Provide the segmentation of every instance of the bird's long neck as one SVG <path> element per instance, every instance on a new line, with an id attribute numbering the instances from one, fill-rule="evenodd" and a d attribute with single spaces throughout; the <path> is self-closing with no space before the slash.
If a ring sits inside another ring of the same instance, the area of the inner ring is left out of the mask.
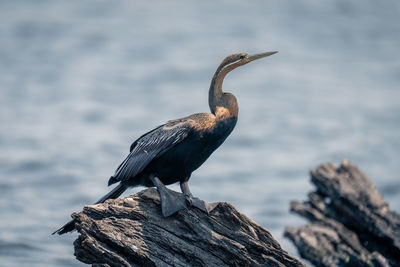
<path id="1" fill-rule="evenodd" d="M 232 94 L 223 93 L 222 88 L 223 80 L 228 73 L 236 67 L 235 65 L 231 64 L 224 64 L 224 61 L 218 68 L 215 73 L 212 80 L 209 91 L 209 105 L 211 112 L 215 115 L 217 115 L 218 110 L 226 109 L 230 112 L 229 116 L 233 116 L 238 117 L 238 107 L 236 99 Z"/>

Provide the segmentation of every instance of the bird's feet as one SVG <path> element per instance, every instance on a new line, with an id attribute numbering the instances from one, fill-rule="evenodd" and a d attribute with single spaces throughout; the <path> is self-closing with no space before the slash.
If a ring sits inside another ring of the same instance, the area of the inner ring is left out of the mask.
<path id="1" fill-rule="evenodd" d="M 194 197 L 190 194 L 186 194 L 184 195 L 188 206 L 192 206 L 197 208 L 203 211 L 208 214 L 216 207 L 216 203 L 208 203 L 196 197 Z"/>
<path id="2" fill-rule="evenodd" d="M 162 213 L 164 217 L 167 217 L 179 211 L 179 210 L 186 209 L 187 207 L 186 200 L 183 194 L 181 193 L 176 192 L 167 188 L 160 180 L 160 179 L 153 175 L 152 175 L 148 178 L 150 178 L 157 190 L 160 196 L 161 203 Z"/>
<path id="3" fill-rule="evenodd" d="M 188 190 L 187 182 L 182 184 L 181 185 L 183 193 L 179 193 L 175 191 L 168 189 L 156 176 L 150 176 L 151 179 L 154 185 L 155 185 L 160 196 L 161 202 L 162 213 L 165 218 L 181 210 L 185 209 L 189 206 L 194 206 L 208 214 L 216 207 L 217 203 L 208 203 L 195 197 L 191 194 L 189 188 Z"/>
<path id="4" fill-rule="evenodd" d="M 208 203 L 196 197 L 177 192 L 164 187 L 162 195 L 160 192 L 162 213 L 164 217 L 168 217 L 181 210 L 185 209 L 189 207 L 195 207 L 199 209 L 208 214 L 216 207 L 216 203 Z"/>
<path id="5" fill-rule="evenodd" d="M 166 217 L 170 216 L 175 213 L 188 207 L 185 196 L 182 194 L 164 187 L 162 194 L 159 190 L 161 200 L 161 204 L 162 212 L 163 216 Z"/>

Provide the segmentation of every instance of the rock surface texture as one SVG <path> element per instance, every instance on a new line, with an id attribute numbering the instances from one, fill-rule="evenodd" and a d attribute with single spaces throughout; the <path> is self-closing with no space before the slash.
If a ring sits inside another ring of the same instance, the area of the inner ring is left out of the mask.
<path id="1" fill-rule="evenodd" d="M 83 211 L 72 215 L 76 222 L 76 226 L 80 235 L 74 243 L 77 260 L 96 266 L 305 266 L 303 263 L 287 254 L 274 239 L 268 231 L 239 212 L 234 207 L 227 203 L 217 203 L 215 209 L 208 215 L 195 208 L 188 208 L 166 218 L 161 215 L 160 201 L 158 193 L 154 188 L 149 188 L 133 196 L 114 200 L 109 200 L 102 204 L 88 206 L 84 207 Z"/>
<path id="2" fill-rule="evenodd" d="M 284 234 L 294 242 L 302 256 L 318 266 L 400 266 L 400 215 L 390 210 L 388 205 L 376 188 L 373 182 L 355 166 L 344 160 L 338 168 L 332 163 L 323 164 L 311 171 L 311 181 L 317 187 L 316 191 L 309 194 L 307 201 L 302 202 L 292 201 L 290 210 L 310 220 L 308 225 L 297 227 L 287 227 Z"/>

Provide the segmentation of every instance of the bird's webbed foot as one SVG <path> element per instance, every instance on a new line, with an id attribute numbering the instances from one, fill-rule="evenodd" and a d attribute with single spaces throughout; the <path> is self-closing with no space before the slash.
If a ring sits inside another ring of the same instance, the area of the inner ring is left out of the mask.
<path id="1" fill-rule="evenodd" d="M 190 205 L 195 207 L 199 209 L 208 214 L 217 206 L 213 203 L 208 203 L 196 197 L 191 197 L 191 201 Z"/>
<path id="2" fill-rule="evenodd" d="M 180 210 L 186 209 L 188 205 L 187 204 L 185 195 L 169 189 L 156 177 L 152 176 L 149 178 L 152 180 L 158 191 L 160 196 L 161 202 L 162 213 L 164 217 L 167 217 L 179 211 Z"/>
<path id="3" fill-rule="evenodd" d="M 214 203 L 208 203 L 198 198 L 193 196 L 189 189 L 187 180 L 186 182 L 181 182 L 180 185 L 182 191 L 184 195 L 188 206 L 193 206 L 203 211 L 208 214 L 216 207 L 216 204 Z"/>

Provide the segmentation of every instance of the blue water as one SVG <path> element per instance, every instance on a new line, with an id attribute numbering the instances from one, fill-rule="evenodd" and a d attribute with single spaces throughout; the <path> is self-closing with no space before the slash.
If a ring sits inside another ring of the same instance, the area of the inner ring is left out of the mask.
<path id="1" fill-rule="evenodd" d="M 106 181 L 127 154 L 130 144 L 143 133 L 168 120 L 208 110 L 207 92 L 212 75 L 223 58 L 230 53 L 245 51 L 253 53 L 278 50 L 279 54 L 247 65 L 230 73 L 224 84 L 224 90 L 234 93 L 239 100 L 240 112 L 238 125 L 226 142 L 191 178 L 190 185 L 194 194 L 208 201 L 227 201 L 254 220 L 267 228 L 289 253 L 298 255 L 291 243 L 282 236 L 284 226 L 303 224 L 303 220 L 288 212 L 290 200 L 302 200 L 313 187 L 309 181 L 308 169 L 327 161 L 339 163 L 344 157 L 356 164 L 373 180 L 393 210 L 400 211 L 400 52 L 400 2 L 363 0 L 322 2 L 316 1 L 180 1 L 8 1 L 2 0 L 0 7 L 0 266 L 80 266 L 73 256 L 73 242 L 77 233 L 60 237 L 48 235 L 70 218 L 71 213 L 96 200 L 108 191 Z M 131 194 L 141 189 L 137 188 L 127 192 Z"/>

